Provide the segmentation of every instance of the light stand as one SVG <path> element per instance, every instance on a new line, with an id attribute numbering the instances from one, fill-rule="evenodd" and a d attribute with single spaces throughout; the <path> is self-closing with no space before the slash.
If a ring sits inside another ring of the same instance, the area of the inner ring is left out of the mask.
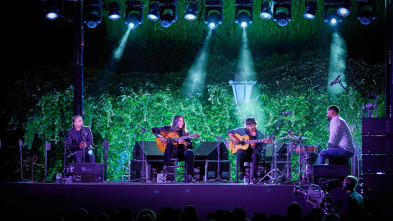
<path id="1" fill-rule="evenodd" d="M 20 165 L 21 177 L 21 181 L 23 181 L 23 168 L 22 155 L 22 151 L 23 141 L 19 140 L 18 143 L 19 148 L 20 152 Z"/>
<path id="2" fill-rule="evenodd" d="M 45 141 L 45 148 L 44 146 L 45 150 L 45 158 L 44 173 L 44 181 L 46 181 L 47 175 L 47 151 L 51 149 L 51 144 L 49 142 Z"/>
<path id="3" fill-rule="evenodd" d="M 107 151 L 109 148 L 109 143 L 106 139 L 102 144 L 102 145 L 104 149 L 104 179 L 106 182 L 107 178 Z"/>

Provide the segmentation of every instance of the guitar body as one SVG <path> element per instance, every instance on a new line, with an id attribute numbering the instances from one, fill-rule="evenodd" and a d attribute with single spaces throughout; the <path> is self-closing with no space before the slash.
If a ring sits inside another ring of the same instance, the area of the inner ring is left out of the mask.
<path id="1" fill-rule="evenodd" d="M 231 141 L 230 143 L 229 141 L 229 146 L 228 148 L 230 152 L 234 154 L 236 153 L 238 149 L 242 149 L 244 150 L 248 149 L 249 145 L 250 144 L 237 144 Z M 250 140 L 250 137 L 247 135 L 242 136 L 238 134 L 235 134 L 233 135 L 241 141 L 246 141 Z"/>
<path id="2" fill-rule="evenodd" d="M 255 144 L 260 143 L 271 143 L 272 141 L 272 140 L 268 138 L 253 140 L 247 135 L 242 135 L 244 136 L 235 133 L 234 136 L 239 139 L 240 143 L 236 143 L 232 141 L 229 142 L 229 146 L 228 148 L 230 152 L 234 154 L 236 153 L 238 149 L 242 149 L 244 150 L 248 149 L 249 146 L 251 142 L 254 142 Z"/>
<path id="3" fill-rule="evenodd" d="M 179 137 L 177 133 L 178 132 L 160 132 L 160 133 L 163 137 L 168 139 L 169 138 L 177 138 Z M 156 141 L 158 148 L 161 152 L 165 152 L 166 147 L 167 143 L 165 143 L 161 142 L 160 138 L 156 138 Z M 179 144 L 176 142 L 174 142 L 175 146 L 177 147 Z"/>

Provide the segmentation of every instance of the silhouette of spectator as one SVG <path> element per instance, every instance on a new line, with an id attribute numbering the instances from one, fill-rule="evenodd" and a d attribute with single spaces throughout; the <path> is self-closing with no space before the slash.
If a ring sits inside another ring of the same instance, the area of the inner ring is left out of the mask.
<path id="1" fill-rule="evenodd" d="M 133 221 L 134 219 L 134 215 L 133 211 L 129 208 L 122 208 L 121 210 L 120 208 L 118 215 L 119 213 L 119 220 L 122 221 Z"/>
<path id="2" fill-rule="evenodd" d="M 299 204 L 296 202 L 292 202 L 288 205 L 287 210 L 287 219 L 291 221 L 299 220 L 301 218 L 302 214 L 302 210 L 300 204 Z"/>
<path id="3" fill-rule="evenodd" d="M 334 213 L 330 214 L 328 214 L 324 216 L 323 221 L 340 221 L 341 219 L 339 215 Z"/>
<path id="4" fill-rule="evenodd" d="M 285 220 L 284 217 L 277 214 L 273 214 L 269 216 L 268 221 L 284 221 Z"/>
<path id="5" fill-rule="evenodd" d="M 310 214 L 314 215 L 317 219 L 318 221 L 322 221 L 324 216 L 324 214 L 322 210 L 318 208 L 313 208 L 312 210 L 311 208 Z"/>
<path id="6" fill-rule="evenodd" d="M 143 209 L 139 211 L 137 217 L 136 221 L 156 221 L 156 215 L 154 211 L 150 209 Z"/>
<path id="7" fill-rule="evenodd" d="M 246 219 L 246 214 L 244 210 L 245 209 L 239 208 L 235 208 L 233 211 L 234 220 L 237 221 L 245 221 Z"/>
<path id="8" fill-rule="evenodd" d="M 264 214 L 260 213 L 255 213 L 251 221 L 267 221 L 267 215 L 263 213 Z"/>
<path id="9" fill-rule="evenodd" d="M 159 211 L 157 218 L 157 221 L 171 221 L 175 220 L 175 212 L 173 208 L 171 207 L 162 207 Z"/>
<path id="10" fill-rule="evenodd" d="M 180 217 L 181 220 L 184 221 L 198 221 L 198 213 L 196 208 L 194 207 L 196 206 L 188 205 L 181 214 Z"/>
<path id="11" fill-rule="evenodd" d="M 109 215 L 107 213 L 103 212 L 99 214 L 96 216 L 96 221 L 109 221 Z"/>

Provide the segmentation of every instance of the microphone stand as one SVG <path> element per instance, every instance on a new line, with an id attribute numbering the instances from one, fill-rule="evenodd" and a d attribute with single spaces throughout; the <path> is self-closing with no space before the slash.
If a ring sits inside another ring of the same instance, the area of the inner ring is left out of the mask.
<path id="1" fill-rule="evenodd" d="M 67 141 L 66 137 L 62 128 L 60 124 L 60 128 L 62 132 L 64 140 L 64 148 L 63 163 L 63 171 L 65 174 L 66 161 L 68 158 L 74 155 L 75 155 L 76 152 L 71 153 L 71 151 L 69 147 L 69 145 Z M 67 148 L 70 152 L 70 156 L 69 154 L 66 158 L 66 150 Z"/>
<path id="2" fill-rule="evenodd" d="M 134 181 L 138 181 L 138 180 L 142 182 L 146 182 L 146 171 L 145 164 L 146 164 L 144 148 L 144 135 L 146 131 L 154 135 L 154 136 L 158 136 L 145 128 L 142 127 L 138 125 L 138 127 L 142 129 L 142 163 L 141 178 L 136 180 L 132 180 Z"/>
<path id="3" fill-rule="evenodd" d="M 359 103 L 352 97 L 347 89 L 347 88 L 344 87 L 340 79 L 337 79 L 337 83 L 339 83 L 342 88 L 346 91 L 349 96 L 357 105 L 361 110 L 362 115 L 362 119 L 364 117 L 364 113 L 363 109 Z"/>
<path id="4" fill-rule="evenodd" d="M 218 136 L 214 135 L 211 134 L 211 136 L 218 138 L 216 146 L 218 156 L 217 159 L 217 174 L 215 182 L 216 181 L 221 182 L 222 180 L 220 176 L 220 143 L 221 139 L 225 139 L 224 140 L 226 139 L 223 137 Z"/>
<path id="5" fill-rule="evenodd" d="M 299 179 L 298 181 L 300 185 L 302 181 L 302 175 L 301 177 L 302 169 L 302 158 L 303 152 L 301 142 L 302 144 L 302 138 L 308 127 L 308 125 L 306 125 L 306 127 L 302 134 L 300 135 L 298 140 L 299 146 L 299 173 L 298 171 Z"/>
<path id="6" fill-rule="evenodd" d="M 258 181 L 258 183 L 262 182 L 263 179 L 267 176 L 269 176 L 269 173 L 274 173 L 273 174 L 273 182 L 276 182 L 277 180 L 277 152 L 276 148 L 275 135 L 274 135 L 277 130 L 278 126 L 285 115 L 286 115 L 285 112 L 282 112 L 282 115 L 280 119 L 276 122 L 273 133 L 269 136 L 269 140 L 272 140 L 273 145 L 272 156 L 273 166 L 273 170 L 271 170 L 264 176 Z"/>

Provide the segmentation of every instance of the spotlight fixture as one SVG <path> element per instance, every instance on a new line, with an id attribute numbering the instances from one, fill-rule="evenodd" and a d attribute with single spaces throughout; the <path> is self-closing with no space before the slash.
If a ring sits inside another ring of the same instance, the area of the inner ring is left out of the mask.
<path id="1" fill-rule="evenodd" d="M 108 14 L 109 14 L 108 18 L 112 20 L 119 20 L 117 19 L 121 18 L 120 13 L 120 6 L 118 2 L 114 1 L 110 3 L 108 7 Z"/>
<path id="2" fill-rule="evenodd" d="M 143 23 L 142 10 L 144 5 L 143 2 L 134 0 L 133 1 L 129 0 L 127 1 L 126 2 L 125 22 L 127 24 L 129 28 L 134 29 L 138 27 L 139 25 Z"/>
<path id="3" fill-rule="evenodd" d="M 261 12 L 260 13 L 260 17 L 266 20 L 270 20 L 272 16 L 272 11 L 271 2 L 268 0 L 262 4 Z"/>
<path id="4" fill-rule="evenodd" d="M 223 2 L 220 0 L 206 0 L 205 3 L 205 23 L 208 25 L 209 29 L 213 29 L 217 28 L 218 25 L 222 23 L 223 19 L 223 11 L 222 6 L 223 8 Z"/>
<path id="5" fill-rule="evenodd" d="M 304 18 L 312 20 L 314 19 L 317 11 L 317 4 L 316 0 L 315 1 L 311 0 L 305 0 L 305 7 Z"/>
<path id="6" fill-rule="evenodd" d="M 102 1 L 100 0 L 85 0 L 84 15 L 84 22 L 85 22 L 87 27 L 91 28 L 95 28 L 97 25 L 101 23 L 102 19 Z"/>
<path id="7" fill-rule="evenodd" d="M 196 0 L 189 0 L 187 5 L 186 8 L 185 14 L 185 19 L 191 21 L 195 20 L 197 17 L 197 15 L 196 15 L 198 11 L 197 6 Z"/>
<path id="8" fill-rule="evenodd" d="M 324 21 L 326 22 L 331 26 L 337 26 L 339 22 L 341 22 L 342 21 L 341 16 L 338 16 L 339 1 L 337 0 L 324 0 Z"/>
<path id="9" fill-rule="evenodd" d="M 253 19 L 253 1 L 251 0 L 236 0 L 235 17 L 235 22 L 238 23 L 241 28 L 245 28 L 249 26 L 248 25 L 252 23 Z"/>
<path id="10" fill-rule="evenodd" d="M 57 18 L 58 16 L 58 10 L 56 2 L 53 0 L 51 0 L 47 2 L 47 9 L 45 10 L 46 14 L 46 18 L 50 20 L 53 20 Z"/>
<path id="11" fill-rule="evenodd" d="M 160 3 L 159 8 L 159 12 L 160 16 L 159 19 L 162 27 L 168 28 L 170 26 L 177 21 L 177 0 L 161 0 Z"/>
<path id="12" fill-rule="evenodd" d="M 351 8 L 351 0 L 340 0 L 339 5 L 337 12 L 337 13 L 343 17 L 345 17 L 349 15 Z"/>
<path id="13" fill-rule="evenodd" d="M 364 25 L 366 25 L 370 24 L 373 19 L 374 21 L 376 14 L 376 2 L 373 0 L 358 0 L 357 4 L 358 8 L 357 15 L 358 20 Z"/>
<path id="14" fill-rule="evenodd" d="M 274 3 L 273 8 L 273 17 L 274 21 L 276 21 L 279 26 L 286 26 L 289 22 L 291 19 L 291 1 L 293 0 L 274 0 L 273 3 Z"/>
<path id="15" fill-rule="evenodd" d="M 155 1 L 156 2 L 152 1 L 149 1 L 149 6 L 148 13 L 147 17 L 149 20 L 156 21 L 158 20 L 160 15 L 159 14 L 159 2 Z"/>

